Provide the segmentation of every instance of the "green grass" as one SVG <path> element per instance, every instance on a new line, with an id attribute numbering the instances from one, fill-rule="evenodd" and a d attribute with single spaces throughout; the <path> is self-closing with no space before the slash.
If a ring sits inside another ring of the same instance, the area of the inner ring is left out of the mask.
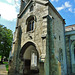
<path id="1" fill-rule="evenodd" d="M 0 62 L 1 60 L 1 55 L 0 57 Z"/>
<path id="2" fill-rule="evenodd" d="M 7 63 L 6 68 L 7 72 L 9 67 Z"/>
<path id="3" fill-rule="evenodd" d="M 7 62 L 3 62 L 4 65 L 5 63 L 5 65 L 9 63 Z"/>
<path id="4" fill-rule="evenodd" d="M 8 72 L 8 66 L 9 68 L 8 62 L 3 62 L 4 65 L 5 63 L 6 69 Z M 1 55 L 0 57 L 0 62 L 1 60 Z"/>
<path id="5" fill-rule="evenodd" d="M 7 72 L 9 67 L 8 62 L 4 62 L 2 63 L 6 65 L 6 71 L 7 69 Z"/>

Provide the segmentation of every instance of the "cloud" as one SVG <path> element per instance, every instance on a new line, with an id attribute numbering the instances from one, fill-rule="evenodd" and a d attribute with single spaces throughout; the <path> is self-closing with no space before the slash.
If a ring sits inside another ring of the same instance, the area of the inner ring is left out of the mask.
<path id="1" fill-rule="evenodd" d="M 5 3 L 0 2 L 0 13 L 2 18 L 6 20 L 11 21 L 15 20 L 17 17 L 18 12 L 16 11 L 16 7 L 13 5 L 12 5 Z"/>
<path id="2" fill-rule="evenodd" d="M 70 5 L 69 1 L 67 2 L 65 2 L 65 7 L 72 7 L 72 5 Z"/>
<path id="3" fill-rule="evenodd" d="M 65 8 L 65 6 L 63 5 L 60 7 L 55 8 L 59 11 Z"/>
<path id="4" fill-rule="evenodd" d="M 9 3 L 12 3 L 13 0 L 5 0 Z"/>
<path id="5" fill-rule="evenodd" d="M 66 10 L 72 12 L 70 13 L 75 13 L 75 8 L 72 8 L 72 6 L 69 1 L 67 2 L 65 2 L 63 6 L 63 3 L 61 7 L 56 7 L 57 10 L 60 11 L 64 9 L 68 9 Z"/>
<path id="6" fill-rule="evenodd" d="M 72 12 L 72 8 L 67 9 L 71 12 Z"/>
<path id="7" fill-rule="evenodd" d="M 17 5 L 20 9 L 20 3 L 19 5 L 20 0 L 6 0 L 7 2 L 11 4 L 15 4 L 16 7 Z"/>
<path id="8" fill-rule="evenodd" d="M 72 6 L 69 1 L 67 2 L 65 2 L 63 6 L 63 3 L 61 7 L 56 7 L 56 8 L 58 11 L 68 8 L 69 12 L 70 11 L 72 10 Z"/>
<path id="9" fill-rule="evenodd" d="M 20 0 L 6 0 L 8 3 L 17 2 Z"/>

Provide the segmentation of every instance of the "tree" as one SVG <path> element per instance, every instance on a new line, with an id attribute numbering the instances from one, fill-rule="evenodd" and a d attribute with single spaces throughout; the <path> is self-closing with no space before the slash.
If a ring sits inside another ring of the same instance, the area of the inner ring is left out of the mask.
<path id="1" fill-rule="evenodd" d="M 12 47 L 12 37 L 13 39 L 12 31 L 11 30 L 6 28 L 4 25 L 0 25 L 0 55 L 2 58 L 3 60 L 4 55 L 7 59 L 9 57 L 9 53 Z"/>

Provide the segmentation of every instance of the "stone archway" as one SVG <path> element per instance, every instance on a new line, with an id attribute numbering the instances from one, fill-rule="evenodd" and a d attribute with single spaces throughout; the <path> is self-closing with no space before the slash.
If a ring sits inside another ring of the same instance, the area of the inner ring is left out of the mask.
<path id="1" fill-rule="evenodd" d="M 22 48 L 20 53 L 20 57 L 23 61 L 24 63 L 23 67 L 24 65 L 23 71 L 23 75 L 39 75 L 39 54 L 34 43 L 30 42 L 27 42 Z"/>
<path id="2" fill-rule="evenodd" d="M 71 59 L 72 69 L 72 73 L 75 73 L 75 41 L 73 41 L 71 45 Z"/>

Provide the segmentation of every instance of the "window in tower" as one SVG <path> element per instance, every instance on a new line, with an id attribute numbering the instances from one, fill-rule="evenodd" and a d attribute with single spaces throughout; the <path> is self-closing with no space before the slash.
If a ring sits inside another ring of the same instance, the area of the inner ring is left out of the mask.
<path id="1" fill-rule="evenodd" d="M 32 17 L 28 22 L 27 28 L 27 32 L 30 31 L 34 30 L 34 17 Z"/>

